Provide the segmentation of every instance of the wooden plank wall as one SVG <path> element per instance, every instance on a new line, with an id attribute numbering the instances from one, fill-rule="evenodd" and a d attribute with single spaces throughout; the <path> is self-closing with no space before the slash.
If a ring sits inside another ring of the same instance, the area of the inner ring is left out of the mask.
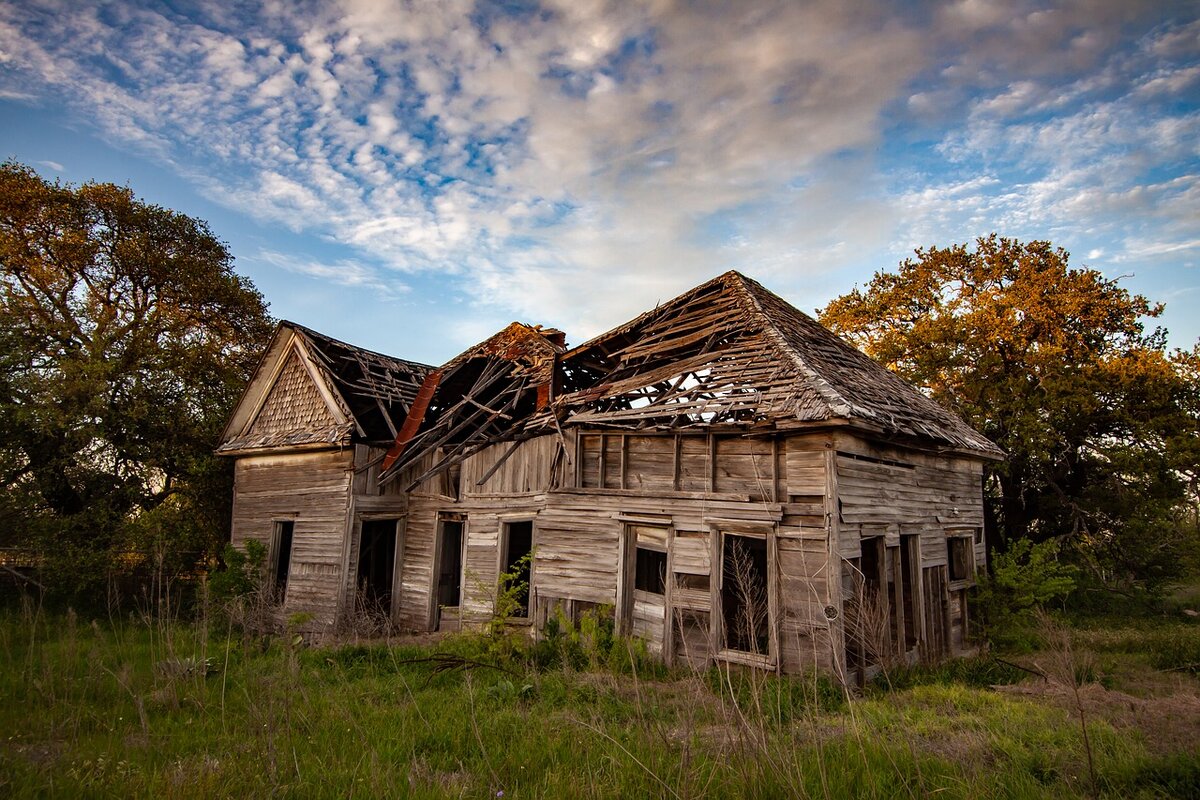
<path id="1" fill-rule="evenodd" d="M 799 672 L 815 668 L 828 669 L 833 666 L 833 652 L 830 620 L 824 611 L 830 604 L 830 577 L 832 560 L 830 555 L 828 535 L 823 531 L 803 532 L 782 528 L 777 536 L 777 550 L 780 605 L 783 618 L 779 622 L 780 643 L 783 672 Z"/>
<path id="2" fill-rule="evenodd" d="M 711 436 L 696 434 L 675 436 L 585 432 L 580 434 L 578 484 L 580 488 L 606 488 L 654 493 L 679 491 L 720 493 L 744 495 L 752 501 L 775 500 L 780 493 L 776 486 L 783 478 L 784 462 L 776 457 L 775 440 L 770 437 L 751 437 L 727 435 Z"/>
<path id="3" fill-rule="evenodd" d="M 399 598 L 397 614 L 397 623 L 402 629 L 414 631 L 426 631 L 428 626 L 428 614 L 431 600 L 434 553 L 438 510 L 452 505 L 452 501 L 440 499 L 434 496 L 413 494 L 409 500 L 408 511 L 405 521 L 405 536 L 398 590 Z"/>
<path id="4" fill-rule="evenodd" d="M 966 534 L 973 537 L 976 569 L 983 570 L 987 553 L 981 532 L 983 526 L 982 461 L 956 456 L 943 456 L 875 444 L 841 431 L 835 439 L 835 460 L 838 519 L 838 548 L 842 559 L 860 558 L 862 538 L 883 536 L 888 547 L 899 545 L 901 534 L 920 536 L 921 574 L 925 576 L 923 590 L 926 620 L 920 648 L 923 657 L 935 658 L 947 651 L 960 653 L 968 646 L 959 628 L 951 631 L 953 593 L 975 582 L 971 580 L 950 586 L 944 578 L 948 561 L 947 537 Z M 842 600 L 849 600 L 852 587 L 846 583 Z"/>
<path id="5" fill-rule="evenodd" d="M 713 492 L 747 493 L 751 501 L 774 500 L 775 496 L 774 486 L 776 468 L 773 464 L 773 440 L 767 438 L 716 437 L 714 442 L 715 450 L 715 460 Z"/>
<path id="6" fill-rule="evenodd" d="M 501 531 L 505 521 L 534 518 L 533 616 L 540 619 L 556 604 L 566 608 L 616 604 L 619 544 L 627 519 L 653 520 L 671 528 L 671 576 L 711 576 L 711 526 L 753 522 L 774 525 L 780 598 L 778 620 L 781 666 L 786 671 L 842 668 L 842 557 L 856 557 L 862 535 L 922 533 L 923 567 L 945 562 L 945 530 L 963 532 L 983 522 L 978 462 L 877 447 L 841 431 L 765 438 L 616 434 L 579 436 L 578 464 L 565 469 L 557 434 L 524 442 L 480 485 L 480 481 L 510 449 L 508 444 L 488 448 L 463 462 L 458 498 L 434 480 L 416 490 L 409 501 L 400 588 L 400 616 L 405 626 L 420 630 L 426 625 L 438 511 L 466 513 L 465 609 L 470 616 L 490 613 L 498 567 Z M 673 651 L 697 665 L 712 657 L 704 630 L 711 624 L 710 591 L 672 585 Z M 555 464 L 565 478 L 563 487 L 551 478 Z"/>
<path id="7" fill-rule="evenodd" d="M 547 435 L 528 440 L 517 445 L 517 450 L 509 455 L 512 444 L 504 443 L 491 446 L 469 457 L 462 463 L 461 480 L 461 493 L 464 498 L 483 495 L 503 494 L 508 495 L 544 492 L 549 486 L 552 465 L 559 447 L 559 441 L 557 435 Z M 479 483 L 501 458 L 505 458 L 503 464 L 480 485 Z"/>
<path id="8" fill-rule="evenodd" d="M 353 470 L 353 450 L 339 450 L 238 458 L 235 464 L 235 478 L 232 543 L 239 547 L 252 538 L 269 547 L 276 520 L 294 520 L 293 546 L 284 613 L 308 612 L 314 616 L 308 631 L 324 634 L 331 632 L 337 623 L 338 600 L 343 582 L 344 544 Z"/>
<path id="9" fill-rule="evenodd" d="M 837 436 L 837 478 L 842 558 L 858 557 L 860 537 L 883 534 L 889 537 L 889 546 L 900 533 L 921 533 L 922 566 L 947 564 L 946 534 L 970 532 L 983 527 L 982 463 L 978 460 L 949 456 L 938 456 L 874 445 L 852 435 L 842 433 Z M 986 556 L 983 541 L 976 542 L 976 565 L 982 569 Z"/>

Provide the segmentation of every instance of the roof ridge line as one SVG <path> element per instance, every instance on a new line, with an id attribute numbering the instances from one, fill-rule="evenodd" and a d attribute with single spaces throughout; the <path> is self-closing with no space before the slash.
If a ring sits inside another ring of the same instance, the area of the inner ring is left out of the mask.
<path id="1" fill-rule="evenodd" d="M 431 370 L 436 366 L 382 352 L 348 342 L 329 335 L 298 322 L 284 318 L 279 320 L 280 327 L 286 326 L 298 331 L 307 338 L 318 337 L 329 341 L 352 350 L 380 357 L 397 363 L 415 366 Z"/>
<path id="2" fill-rule="evenodd" d="M 841 395 L 830 383 L 812 368 L 777 328 L 772 317 L 762 306 L 757 297 L 748 284 L 753 283 L 760 286 L 757 282 L 735 270 L 730 270 L 728 274 L 740 279 L 737 288 L 745 301 L 751 305 L 752 311 L 763 321 L 763 329 L 772 345 L 786 357 L 790 359 L 800 372 L 809 380 L 811 385 L 829 405 L 829 411 L 834 414 L 848 417 L 854 414 L 855 405 Z"/>

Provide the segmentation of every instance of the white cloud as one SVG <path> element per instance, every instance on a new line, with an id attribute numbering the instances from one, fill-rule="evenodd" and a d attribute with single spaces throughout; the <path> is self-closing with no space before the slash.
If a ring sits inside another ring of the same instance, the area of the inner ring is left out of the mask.
<path id="1" fill-rule="evenodd" d="M 372 267 L 348 260 L 341 260 L 329 264 L 269 250 L 260 250 L 257 255 L 258 259 L 287 271 L 348 287 L 371 289 L 385 297 L 393 297 L 408 293 L 411 288 L 391 277 L 385 277 Z"/>
<path id="2" fill-rule="evenodd" d="M 529 318 L 591 333 L 726 268 L 737 267 L 795 290 L 870 253 L 885 253 L 1011 227 L 1037 232 L 1073 224 L 1114 230 L 1152 219 L 1167 243 L 1194 239 L 1197 181 L 1145 177 L 1157 165 L 1195 160 L 1200 128 L 1196 115 L 1158 107 L 1148 118 L 1146 103 L 1167 103 L 1196 85 L 1196 25 L 1157 25 L 1153 3 L 1093 0 L 1050 10 L 1031 0 L 1005 5 L 965 0 L 908 19 L 883 2 L 693 4 L 556 0 L 529 14 L 503 12 L 465 0 L 432 4 L 392 0 L 268 4 L 250 15 L 214 1 L 185 16 L 159 6 L 80 7 L 65 13 L 56 3 L 31 0 L 0 6 L 0 96 L 64 102 L 119 146 L 137 148 L 171 165 L 211 198 L 252 216 L 345 245 L 355 257 L 324 264 L 272 255 L 274 264 L 341 285 L 388 287 L 392 272 L 445 274 L 482 303 L 498 303 Z M 903 146 L 901 124 L 925 125 L 931 167 L 889 167 L 887 148 Z M 1120 37 L 1133 28 L 1146 34 L 1133 47 Z"/>

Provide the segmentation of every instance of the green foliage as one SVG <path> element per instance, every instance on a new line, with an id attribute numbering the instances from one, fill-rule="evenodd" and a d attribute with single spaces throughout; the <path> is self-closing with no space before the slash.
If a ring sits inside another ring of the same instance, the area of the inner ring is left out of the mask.
<path id="1" fill-rule="evenodd" d="M 893 666 L 876 676 L 871 685 L 872 691 L 896 691 L 924 685 L 961 685 L 980 688 L 1018 683 L 1030 675 L 1026 671 L 988 656 L 951 659 L 936 665 L 901 665 Z"/>
<path id="2" fill-rule="evenodd" d="M 511 620 L 526 615 L 529 592 L 529 575 L 535 553 L 531 550 L 513 563 L 508 571 L 499 573 L 496 590 L 492 617 L 489 623 L 489 632 L 498 634 L 506 629 Z"/>
<path id="3" fill-rule="evenodd" d="M 1190 631 L 1182 632 L 1177 630 L 1168 635 L 1161 636 L 1152 651 L 1150 664 L 1157 669 L 1191 673 L 1200 676 L 1200 627 L 1193 627 Z"/>
<path id="4" fill-rule="evenodd" d="M 713 693 L 727 696 L 742 712 L 758 715 L 763 722 L 772 725 L 784 725 L 818 712 L 833 713 L 845 709 L 848 701 L 847 690 L 827 675 L 803 676 L 784 676 L 766 675 L 753 669 L 744 669 L 725 665 L 709 669 L 705 674 L 705 683 Z"/>
<path id="5" fill-rule="evenodd" d="M 738 670 L 660 677 L 565 670 L 529 674 L 518 660 L 490 669 L 443 670 L 430 649 L 377 645 L 328 648 L 257 647 L 197 625 L 146 626 L 41 616 L 33 611 L 0 615 L 0 729 L 0 791 L 5 797 L 76 796 L 346 797 L 547 797 L 625 797 L 1045 797 L 1090 797 L 1082 778 L 1080 729 L 1042 694 L 1028 698 L 949 679 L 854 699 L 826 678 L 784 678 Z M 1173 752 L 1157 740 L 1152 754 L 1136 731 L 1114 728 L 1098 716 L 1088 719 L 1103 797 L 1194 796 L 1197 772 L 1194 752 Z"/>
<path id="6" fill-rule="evenodd" d="M 47 583 L 61 590 L 92 596 L 109 574 L 138 566 L 138 554 L 159 570 L 184 570 L 216 551 L 226 534 L 231 470 L 212 455 L 212 445 L 271 331 L 262 295 L 233 271 L 231 255 L 203 222 L 138 200 L 129 189 L 107 184 L 66 185 L 47 182 L 27 167 L 9 162 L 0 167 L 0 432 L 0 510 L 4 515 L 0 546 L 30 548 L 45 558 Z"/>
<path id="7" fill-rule="evenodd" d="M 263 582 L 266 547 L 262 542 L 248 539 L 242 551 L 230 544 L 226 544 L 222 553 L 222 566 L 210 575 L 208 583 L 210 601 L 219 605 L 260 592 Z"/>
<path id="8" fill-rule="evenodd" d="M 540 638 L 534 645 L 530 654 L 531 664 L 542 670 L 554 669 L 608 671 L 620 674 L 636 674 L 648 676 L 664 675 L 666 671 L 660 660 L 651 657 L 643 640 L 616 636 L 614 615 L 612 606 L 598 606 L 582 613 L 576 625 L 558 608 L 548 620 Z"/>
<path id="9" fill-rule="evenodd" d="M 1193 753 L 1176 753 L 1170 755 L 1138 761 L 1121 769 L 1107 771 L 1101 782 L 1105 789 L 1115 797 L 1190 798 L 1200 797 L 1200 759 Z"/>
<path id="10" fill-rule="evenodd" d="M 982 612 L 988 635 L 995 644 L 1014 645 L 1025 636 L 1034 620 L 1034 612 L 1053 600 L 1066 596 L 1075 586 L 1076 569 L 1058 560 L 1059 544 L 1053 540 L 1036 544 L 1028 539 L 1020 539 L 1011 543 L 1008 550 L 994 555 L 992 561 L 992 574 L 984 578 L 979 587 L 977 606 Z"/>
<path id="11" fill-rule="evenodd" d="M 892 272 L 878 272 L 867 286 L 835 299 L 820 312 L 822 322 L 957 413 L 1006 451 L 1007 460 L 992 467 L 987 489 L 989 518 L 1004 541 L 1069 539 L 1072 553 L 1105 583 L 1162 585 L 1181 573 L 1199 540 L 1194 505 L 1200 459 L 1200 350 L 1168 352 L 1164 330 L 1145 331 L 1144 320 L 1156 318 L 1163 309 L 1092 269 L 1070 267 L 1068 252 L 1042 241 L 1024 243 L 992 235 L 968 245 L 922 249 Z"/>

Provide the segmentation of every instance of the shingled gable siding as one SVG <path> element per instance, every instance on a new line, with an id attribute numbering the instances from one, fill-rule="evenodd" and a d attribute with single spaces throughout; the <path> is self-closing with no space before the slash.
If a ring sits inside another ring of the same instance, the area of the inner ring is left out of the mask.
<path id="1" fill-rule="evenodd" d="M 240 458 L 236 461 L 232 543 L 240 547 L 250 540 L 257 540 L 269 547 L 275 521 L 294 520 L 292 551 L 285 615 L 301 612 L 312 613 L 313 619 L 304 629 L 326 634 L 336 625 L 337 603 L 343 577 L 344 540 L 353 471 L 353 450 L 282 454 Z"/>
<path id="2" fill-rule="evenodd" d="M 337 423 L 297 353 L 293 350 L 258 414 L 248 434 L 252 437 L 256 437 L 285 432 L 307 431 L 311 432 L 326 431 L 336 427 Z"/>

